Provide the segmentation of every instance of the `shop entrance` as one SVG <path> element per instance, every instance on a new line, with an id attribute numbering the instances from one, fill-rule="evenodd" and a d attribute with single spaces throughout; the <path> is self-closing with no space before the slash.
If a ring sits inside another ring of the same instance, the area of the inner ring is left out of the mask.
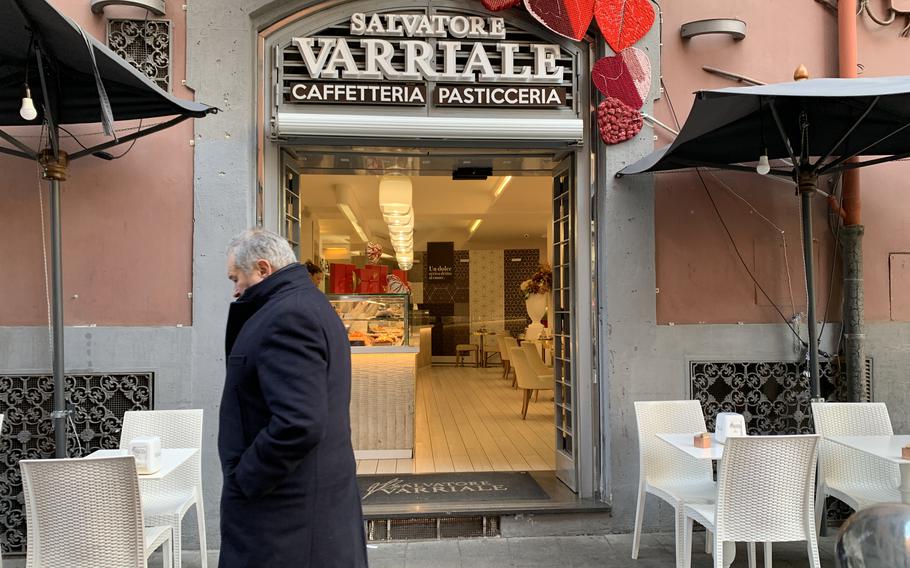
<path id="1" fill-rule="evenodd" d="M 547 150 L 286 146 L 281 149 L 282 189 L 279 196 L 280 226 L 302 261 L 310 261 L 324 270 L 321 284 L 348 327 L 354 361 L 352 420 L 359 475 L 530 472 L 545 483 L 549 476 L 576 491 L 574 356 L 575 189 L 573 152 Z M 551 281 L 540 311 L 528 307 L 522 282 Z M 388 211 L 409 209 L 398 202 L 408 202 L 413 227 L 410 239 L 402 237 Z M 514 362 L 513 346 L 521 350 L 522 363 Z"/>

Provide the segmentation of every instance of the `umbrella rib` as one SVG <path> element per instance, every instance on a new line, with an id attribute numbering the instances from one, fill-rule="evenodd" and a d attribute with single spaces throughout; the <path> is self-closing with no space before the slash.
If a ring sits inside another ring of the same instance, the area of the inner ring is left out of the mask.
<path id="1" fill-rule="evenodd" d="M 70 161 L 92 154 L 96 152 L 120 145 L 171 127 L 190 118 L 190 115 L 180 115 L 175 118 L 138 132 L 133 133 L 116 140 L 106 142 L 74 153 L 70 155 Z"/>
<path id="2" fill-rule="evenodd" d="M 5 154 L 27 159 L 32 160 L 38 159 L 35 156 L 26 154 L 17 150 L 9 149 L 11 148 L 0 147 L 0 154 Z"/>
<path id="3" fill-rule="evenodd" d="M 37 153 L 22 142 L 11 135 L 0 129 L 0 138 L 8 142 L 20 150 L 21 150 L 21 155 L 18 151 L 11 155 L 19 155 L 31 159 L 37 159 Z M 11 153 L 15 151 L 5 152 L 6 153 Z"/>
<path id="4" fill-rule="evenodd" d="M 683 166 L 690 167 L 697 167 L 712 168 L 721 170 L 736 171 L 751 173 L 755 173 L 755 167 L 736 164 L 729 164 L 691 160 L 680 158 L 673 158 L 674 161 Z M 787 170 L 772 169 L 769 173 L 773 175 L 785 176 L 790 177 L 792 172 Z"/>
<path id="5" fill-rule="evenodd" d="M 774 99 L 769 100 L 769 107 L 782 140 L 784 143 L 789 154 L 790 154 L 791 160 L 795 168 L 799 161 L 795 154 L 790 141 L 787 136 L 776 108 Z"/>
<path id="6" fill-rule="evenodd" d="M 843 156 L 831 162 L 819 170 L 817 174 L 822 175 L 827 173 L 844 162 L 864 153 L 867 150 L 910 127 L 910 122 L 907 123 L 883 137 L 873 142 L 849 156 Z M 893 156 L 885 159 L 879 159 L 860 163 L 863 164 L 880 163 L 894 159 L 900 159 Z M 845 167 L 841 169 L 856 169 L 853 167 Z M 860 165 L 855 167 L 861 167 Z"/>
<path id="7" fill-rule="evenodd" d="M 852 162 L 844 165 L 842 170 L 850 170 L 893 161 L 902 160 L 910 157 L 910 152 L 897 154 L 860 162 Z"/>
<path id="8" fill-rule="evenodd" d="M 54 121 L 53 112 L 51 107 L 44 69 L 42 50 L 43 46 L 41 42 L 37 40 L 35 48 L 37 63 L 44 102 L 44 117 L 48 124 L 48 132 L 51 145 L 55 159 L 59 158 L 59 146 L 58 133 Z"/>
<path id="9" fill-rule="evenodd" d="M 852 125 L 829 151 L 817 160 L 815 166 L 812 167 L 813 171 L 818 172 L 821 164 L 831 156 L 835 150 L 841 146 L 850 135 L 857 128 L 873 109 L 881 98 L 877 95 L 871 102 L 860 117 Z"/>

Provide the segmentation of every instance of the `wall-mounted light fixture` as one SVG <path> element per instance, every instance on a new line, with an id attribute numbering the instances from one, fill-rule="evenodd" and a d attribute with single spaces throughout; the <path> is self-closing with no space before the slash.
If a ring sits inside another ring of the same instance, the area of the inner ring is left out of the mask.
<path id="1" fill-rule="evenodd" d="M 733 18 L 720 18 L 718 19 L 708 19 L 689 22 L 682 25 L 680 31 L 682 39 L 687 40 L 700 35 L 715 34 L 725 34 L 730 36 L 735 40 L 739 41 L 746 37 L 746 23 L 741 20 Z"/>
<path id="2" fill-rule="evenodd" d="M 91 9 L 92 13 L 99 14 L 103 12 L 105 7 L 110 6 L 127 6 L 140 8 L 148 10 L 157 16 L 165 16 L 165 0 L 91 0 Z"/>

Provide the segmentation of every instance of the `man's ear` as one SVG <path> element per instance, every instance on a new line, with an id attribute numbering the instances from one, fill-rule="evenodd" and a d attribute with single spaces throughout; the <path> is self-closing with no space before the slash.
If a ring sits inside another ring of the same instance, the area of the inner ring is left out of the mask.
<path id="1" fill-rule="evenodd" d="M 270 276 L 273 272 L 273 269 L 269 261 L 264 259 L 258 259 L 255 264 L 254 267 L 258 274 L 263 278 Z"/>

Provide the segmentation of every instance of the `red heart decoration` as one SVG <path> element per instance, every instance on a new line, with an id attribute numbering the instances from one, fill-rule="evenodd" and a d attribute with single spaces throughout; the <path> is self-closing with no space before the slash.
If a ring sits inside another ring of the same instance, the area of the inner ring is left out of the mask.
<path id="1" fill-rule="evenodd" d="M 595 0 L 524 0 L 526 9 L 542 24 L 556 34 L 578 41 L 584 37 L 593 17 Z"/>
<path id="2" fill-rule="evenodd" d="M 508 9 L 517 6 L 521 4 L 522 0 L 481 0 L 481 1 L 485 8 L 491 11 L 500 11 Z"/>
<path id="3" fill-rule="evenodd" d="M 640 109 L 650 90 L 651 76 L 650 61 L 644 52 L 636 48 L 627 48 L 617 55 L 605 57 L 596 62 L 592 71 L 592 82 L 604 96 L 616 98 L 635 109 Z"/>
<path id="4" fill-rule="evenodd" d="M 639 111 L 630 107 L 617 98 L 609 97 L 598 105 L 598 126 L 601 138 L 606 144 L 616 144 L 631 139 L 639 133 L 643 125 L 643 120 Z"/>
<path id="5" fill-rule="evenodd" d="M 648 32 L 654 23 L 655 13 L 648 0 L 596 0 L 594 12 L 598 25 L 604 37 L 612 49 L 618 53 L 634 44 Z"/>

